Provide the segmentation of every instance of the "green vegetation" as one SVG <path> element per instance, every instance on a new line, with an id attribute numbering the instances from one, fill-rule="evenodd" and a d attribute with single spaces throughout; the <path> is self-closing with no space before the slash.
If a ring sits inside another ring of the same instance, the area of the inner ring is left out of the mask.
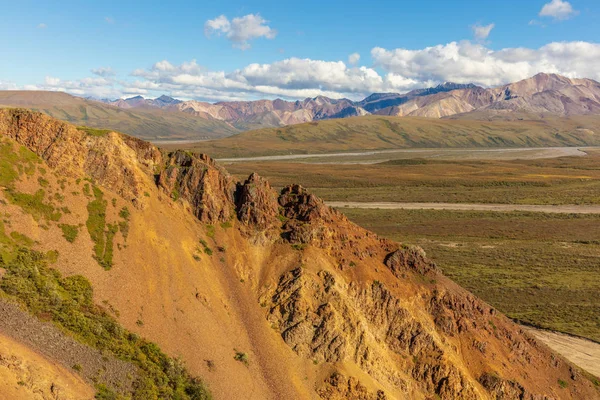
<path id="1" fill-rule="evenodd" d="M 38 177 L 38 182 L 41 187 L 48 187 L 50 182 L 42 177 Z"/>
<path id="2" fill-rule="evenodd" d="M 76 225 L 63 224 L 59 224 L 59 226 L 63 232 L 63 236 L 68 242 L 73 243 L 76 239 L 78 235 L 79 231 L 79 227 Z"/>
<path id="3" fill-rule="evenodd" d="M 12 188 L 14 183 L 19 177 L 22 174 L 32 175 L 35 171 L 35 165 L 39 163 L 40 159 L 32 152 L 25 147 L 16 144 L 4 138 L 0 138 L 0 186 Z"/>
<path id="4" fill-rule="evenodd" d="M 127 207 L 124 207 L 120 210 L 119 215 L 120 217 L 125 220 L 128 220 L 131 214 L 130 213 Z"/>
<path id="5" fill-rule="evenodd" d="M 100 137 L 105 136 L 109 133 L 113 131 L 114 130 L 106 129 L 102 129 L 94 128 L 83 126 L 78 126 L 77 129 L 84 132 L 89 135 L 93 136 L 97 136 Z"/>
<path id="6" fill-rule="evenodd" d="M 123 220 L 118 222 L 119 229 L 122 234 L 124 239 L 127 240 L 128 235 L 129 231 L 129 223 L 130 215 L 131 215 L 127 207 L 123 207 L 119 213 L 119 217 Z"/>
<path id="7" fill-rule="evenodd" d="M 0 291 L 15 298 L 33 314 L 39 317 L 49 318 L 62 328 L 74 335 L 76 339 L 90 346 L 133 364 L 138 367 L 138 375 L 132 399 L 211 399 L 210 393 L 201 381 L 188 375 L 181 360 L 168 358 L 157 346 L 124 329 L 107 313 L 93 303 L 93 291 L 89 282 L 82 276 L 63 277 L 55 270 L 48 267 L 45 256 L 41 253 L 24 248 L 13 247 L 14 255 L 11 261 L 1 261 L 0 265 L 6 271 L 0 282 Z M 121 398 L 116 394 L 117 388 L 111 388 L 100 382 L 97 397 L 102 399 Z"/>
<path id="8" fill-rule="evenodd" d="M 564 157 L 552 159 L 503 161 L 499 160 L 466 160 L 462 161 L 437 159 L 418 160 L 419 164 L 386 162 L 381 164 L 358 165 L 354 164 L 328 164 L 326 170 L 319 164 L 284 162 L 259 162 L 235 163 L 227 166 L 228 170 L 239 179 L 244 179 L 252 172 L 256 172 L 269 180 L 274 187 L 280 188 L 292 182 L 298 183 L 308 188 L 311 192 L 328 201 L 419 202 L 532 204 L 600 204 L 600 150 L 586 149 L 587 157 Z"/>
<path id="9" fill-rule="evenodd" d="M 247 354 L 246 353 L 235 350 L 233 350 L 237 353 L 233 356 L 235 360 L 243 363 L 244 365 L 249 366 L 249 358 Z"/>
<path id="10" fill-rule="evenodd" d="M 11 93 L 3 91 L 0 95 L 0 106 L 10 106 L 23 107 L 37 110 L 57 119 L 65 121 L 75 125 L 86 125 L 80 128 L 85 131 L 96 128 L 101 132 L 106 130 L 120 132 L 146 139 L 166 138 L 175 139 L 203 139 L 227 136 L 240 132 L 225 122 L 200 118 L 184 113 L 177 113 L 154 109 L 123 109 L 93 101 L 90 101 L 63 93 L 53 92 L 47 92 L 41 95 L 27 92 Z M 9 112 L 32 114 L 36 111 L 17 109 Z"/>
<path id="11" fill-rule="evenodd" d="M 194 150 L 219 158 L 290 154 L 316 154 L 320 153 L 401 148 L 490 148 L 600 145 L 600 138 L 584 132 L 586 128 L 595 132 L 600 131 L 600 118 L 596 116 L 581 116 L 569 118 L 547 118 L 535 120 L 489 121 L 376 116 L 370 116 L 328 120 L 245 132 L 232 137 L 196 143 L 188 146 Z M 186 147 L 179 145 L 173 145 L 169 147 Z"/>
<path id="12" fill-rule="evenodd" d="M 213 253 L 212 249 L 208 246 L 207 242 L 203 239 L 199 239 L 199 241 L 203 248 L 203 252 L 208 255 L 211 256 Z"/>
<path id="13" fill-rule="evenodd" d="M 566 388 L 568 387 L 568 383 L 565 381 L 560 379 L 559 378 L 558 383 L 561 388 Z"/>
<path id="14" fill-rule="evenodd" d="M 215 228 L 214 226 L 209 224 L 210 225 L 206 225 L 206 234 L 209 238 L 214 239 L 215 235 Z"/>
<path id="15" fill-rule="evenodd" d="M 224 222 L 220 224 L 221 228 L 226 229 L 228 229 L 232 227 L 233 226 L 231 222 L 229 221 L 225 221 L 227 222 Z"/>
<path id="16" fill-rule="evenodd" d="M 106 212 L 107 202 L 103 197 L 103 192 L 97 187 L 93 185 L 94 200 L 88 203 L 87 209 L 88 211 L 88 218 L 86 222 L 87 229 L 94 244 L 94 257 L 103 268 L 108 269 L 112 268 L 113 250 L 113 242 L 115 234 L 118 230 L 118 225 L 106 224 Z"/>
<path id="17" fill-rule="evenodd" d="M 124 398 L 123 397 L 119 395 L 105 385 L 103 384 L 97 384 L 95 387 L 97 392 L 95 396 L 95 400 L 121 400 Z"/>
<path id="18" fill-rule="evenodd" d="M 43 218 L 47 221 L 58 221 L 62 216 L 60 212 L 56 211 L 52 205 L 44 202 L 45 194 L 44 190 L 40 189 L 34 194 L 23 193 L 17 192 L 11 189 L 7 189 L 5 192 L 7 199 L 12 203 L 22 208 L 27 213 L 32 215 L 38 221 Z"/>
<path id="19" fill-rule="evenodd" d="M 448 211 L 434 210 L 375 210 L 343 208 L 342 212 L 359 225 L 396 241 L 420 245 L 442 270 L 448 276 L 512 318 L 532 325 L 582 336 L 600 342 L 600 304 L 596 301 L 600 294 L 600 275 L 596 272 L 600 261 L 600 241 L 592 238 L 600 238 L 600 215 L 511 212 Z"/>
<path id="20" fill-rule="evenodd" d="M 25 235 L 15 231 L 11 232 L 10 236 L 15 243 L 20 246 L 26 246 L 28 247 L 34 244 L 34 242 L 32 239 Z"/>

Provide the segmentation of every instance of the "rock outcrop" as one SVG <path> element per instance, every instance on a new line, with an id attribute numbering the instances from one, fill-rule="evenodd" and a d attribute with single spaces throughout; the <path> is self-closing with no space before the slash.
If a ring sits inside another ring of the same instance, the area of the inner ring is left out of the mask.
<path id="1" fill-rule="evenodd" d="M 102 132 L 95 135 L 76 128 L 71 125 L 46 116 L 42 114 L 20 109 L 2 109 L 0 113 L 0 131 L 35 153 L 59 174 L 65 177 L 78 178 L 86 174 L 92 177 L 99 185 L 106 186 L 138 207 L 143 207 L 146 188 L 153 184 L 150 177 L 154 169 L 162 163 L 162 156 L 160 151 L 149 143 L 114 132 Z"/>
<path id="2" fill-rule="evenodd" d="M 515 399 L 600 399 L 600 391 L 573 366 L 527 335 L 520 327 L 445 277 L 418 247 L 403 246 L 362 229 L 299 185 L 286 186 L 278 195 L 264 179 L 253 173 L 244 183 L 235 183 L 232 177 L 208 156 L 179 151 L 166 154 L 149 144 L 112 132 L 87 132 L 30 111 L 0 110 L 0 133 L 29 148 L 58 173 L 73 178 L 89 175 L 96 183 L 143 208 L 146 188 L 157 194 L 152 201 L 165 201 L 158 205 L 167 219 L 174 207 L 179 217 L 191 214 L 186 223 L 195 236 L 208 224 L 220 224 L 232 230 L 213 226 L 211 239 L 222 254 L 218 262 L 205 242 L 202 257 L 185 256 L 164 290 L 155 293 L 165 297 L 190 275 L 179 275 L 179 269 L 202 270 L 207 296 L 213 296 L 201 315 L 196 313 L 196 299 L 202 298 L 198 292 L 178 293 L 181 308 L 189 295 L 192 305 L 185 311 L 223 322 L 237 317 L 230 331 L 248 330 L 255 346 L 262 346 L 263 360 L 274 355 L 303 366 L 297 377 L 312 376 L 310 394 L 326 399 Z M 255 378 L 268 383 L 259 361 L 247 367 L 236 365 Z M 195 247 L 199 238 L 189 239 L 185 246 Z M 131 235 L 126 246 L 133 246 L 135 235 Z M 170 332 L 174 343 L 180 340 L 176 333 Z M 289 398 L 300 398 L 300 389 Z M 135 287 L 137 280 L 131 280 L 128 287 Z M 122 279 L 137 279 L 122 273 Z M 264 384 L 263 393 L 269 393 L 268 384 Z M 118 266 L 106 274 L 120 272 Z M 167 307 L 162 303 L 161 318 Z"/>
<path id="3" fill-rule="evenodd" d="M 321 398 L 328 400 L 387 400 L 388 398 L 383 391 L 379 390 L 375 392 L 369 392 L 367 387 L 360 383 L 358 379 L 354 377 L 348 377 L 340 373 L 336 372 L 329 376 L 325 381 L 323 386 L 317 390 L 317 392 Z"/>
<path id="4" fill-rule="evenodd" d="M 242 223 L 255 229 L 264 231 L 275 226 L 280 225 L 279 214 L 279 207 L 277 195 L 268 182 L 257 174 L 253 172 L 243 184 L 238 184 L 238 188 L 236 198 L 237 216 Z"/>
<path id="5" fill-rule="evenodd" d="M 164 168 L 158 177 L 157 183 L 173 200 L 184 199 L 190 204 L 193 214 L 201 221 L 207 223 L 226 222 L 235 216 L 234 201 L 235 186 L 231 177 L 224 171 L 209 157 L 203 154 L 197 155 L 182 151 L 177 151 L 167 156 Z"/>

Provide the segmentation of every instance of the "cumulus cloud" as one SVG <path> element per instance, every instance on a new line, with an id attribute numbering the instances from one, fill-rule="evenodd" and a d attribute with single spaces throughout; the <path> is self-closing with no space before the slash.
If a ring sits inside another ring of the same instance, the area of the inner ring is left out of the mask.
<path id="1" fill-rule="evenodd" d="M 258 14 L 249 14 L 245 16 L 233 18 L 231 21 L 224 15 L 219 16 L 215 19 L 206 21 L 204 28 L 206 37 L 214 35 L 220 36 L 222 35 L 232 42 L 233 46 L 240 49 L 245 50 L 251 47 L 249 41 L 263 37 L 269 39 L 274 39 L 278 32 L 267 25 L 268 21 L 263 18 Z"/>
<path id="2" fill-rule="evenodd" d="M 508 48 L 495 51 L 480 42 L 461 41 L 413 50 L 400 48 L 394 49 L 372 48 L 371 55 L 374 65 L 370 67 L 352 65 L 343 61 L 317 60 L 291 57 L 271 63 L 253 63 L 231 71 L 215 71 L 207 69 L 193 60 L 177 64 L 164 59 L 149 67 L 135 70 L 127 80 L 116 80 L 108 67 L 92 70 L 95 76 L 73 81 L 50 77 L 35 88 L 46 90 L 62 90 L 76 95 L 113 98 L 124 96 L 142 94 L 148 97 L 169 94 L 178 98 L 208 101 L 231 101 L 281 97 L 289 99 L 300 99 L 322 95 L 335 98 L 361 99 L 374 92 L 404 92 L 417 88 L 430 87 L 442 82 L 473 83 L 486 87 L 495 86 L 528 78 L 540 72 L 556 73 L 571 77 L 584 77 L 600 80 L 600 71 L 596 67 L 600 62 L 600 44 L 587 42 L 553 42 L 539 48 Z M 0 82 L 0 87 L 13 87 L 6 83 Z"/>
<path id="3" fill-rule="evenodd" d="M 359 53 L 352 53 L 348 58 L 348 63 L 351 65 L 355 65 L 359 62 L 360 58 L 361 57 Z"/>
<path id="4" fill-rule="evenodd" d="M 0 80 L 0 90 L 16 90 L 20 89 L 18 85 L 17 85 L 13 82 L 4 81 Z"/>
<path id="5" fill-rule="evenodd" d="M 116 72 L 110 67 L 100 67 L 98 68 L 90 70 L 93 74 L 98 76 L 105 77 L 111 77 L 116 75 Z"/>
<path id="6" fill-rule="evenodd" d="M 487 39 L 495 25 L 494 23 L 488 25 L 484 25 L 476 24 L 471 27 L 476 40 L 482 41 Z"/>
<path id="7" fill-rule="evenodd" d="M 460 83 L 474 83 L 486 86 L 494 86 L 527 78 L 539 72 L 557 73 L 572 77 L 586 77 L 600 80 L 600 73 L 595 66 L 600 60 L 600 44 L 585 42 L 553 42 L 538 49 L 512 48 L 494 51 L 480 44 L 466 41 L 462 42 L 452 42 L 445 45 L 439 45 L 419 50 L 397 49 L 389 50 L 377 47 L 372 50 L 372 57 L 376 65 L 390 72 L 419 81 L 433 81 L 437 82 L 450 81 Z"/>
<path id="8" fill-rule="evenodd" d="M 70 93 L 77 96 L 103 98 L 112 98 L 119 97 L 123 91 L 124 87 L 113 80 L 103 77 L 89 77 L 77 80 L 63 80 L 59 78 L 50 76 L 46 76 L 42 84 L 32 85 L 25 85 L 20 89 L 27 90 L 36 90 L 59 91 Z"/>
<path id="9" fill-rule="evenodd" d="M 568 1 L 558 0 L 553 0 L 544 5 L 539 13 L 539 17 L 550 17 L 556 20 L 564 20 L 569 18 L 578 14 L 578 11 L 574 10 L 572 6 Z"/>
<path id="10" fill-rule="evenodd" d="M 47 28 L 47 24 L 43 23 L 41 23 L 37 25 L 37 28 L 40 29 L 45 29 Z"/>

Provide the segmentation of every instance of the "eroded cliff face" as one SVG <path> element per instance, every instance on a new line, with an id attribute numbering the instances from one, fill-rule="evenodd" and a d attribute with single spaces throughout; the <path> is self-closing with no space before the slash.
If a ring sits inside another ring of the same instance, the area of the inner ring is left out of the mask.
<path id="1" fill-rule="evenodd" d="M 166 157 L 165 165 L 158 177 L 158 185 L 174 200 L 181 198 L 187 201 L 191 207 L 192 213 L 202 222 L 212 223 L 229 221 L 235 214 L 233 200 L 235 186 L 231 177 L 216 165 L 214 161 L 205 155 L 195 155 L 182 151 L 176 151 Z"/>
<path id="2" fill-rule="evenodd" d="M 162 164 L 162 153 L 154 146 L 144 141 L 113 132 L 100 132 L 96 134 L 90 134 L 67 123 L 59 121 L 42 114 L 20 109 L 0 109 L 0 132 L 25 146 L 36 154 L 60 175 L 67 177 L 78 177 L 83 173 L 89 175 L 100 185 L 108 187 L 137 207 L 144 207 L 144 193 L 153 183 L 151 178 L 153 169 Z"/>
<path id="3" fill-rule="evenodd" d="M 36 113 L 16 110 L 0 110 L 0 132 L 32 150 L 59 173 L 77 178 L 82 172 L 140 209 L 151 204 L 144 191 L 158 192 L 166 219 L 169 207 L 188 211 L 188 222 L 200 231 L 204 223 L 232 225 L 214 239 L 216 245 L 231 249 L 218 261 L 200 265 L 207 270 L 206 281 L 197 284 L 211 290 L 176 295 L 195 305 L 200 302 L 211 313 L 218 313 L 222 303 L 227 317 L 262 339 L 256 342 L 271 357 L 271 348 L 283 348 L 307 367 L 292 377 L 297 382 L 287 398 L 307 398 L 299 388 L 309 384 L 312 397 L 327 399 L 591 399 L 600 398 L 599 390 L 575 368 L 524 333 L 522 329 L 478 299 L 443 276 L 421 249 L 382 239 L 348 221 L 346 217 L 298 185 L 290 185 L 277 194 L 264 179 L 253 173 L 244 183 L 237 183 L 209 157 L 180 151 L 165 155 L 150 144 L 116 133 L 94 135 Z M 283 395 L 270 387 L 279 377 L 270 378 L 267 367 L 251 367 L 248 371 L 272 398 Z M 226 298 L 238 296 L 237 291 L 249 294 L 239 301 L 237 314 Z M 225 295 L 210 295 L 222 285 L 231 288 Z M 240 314 L 259 315 L 260 323 Z M 185 338 L 176 338 L 170 348 L 180 351 L 176 344 Z M 130 234 L 127 246 L 134 246 L 135 234 Z M 249 280 L 249 285 L 240 290 L 237 283 Z M 173 323 L 185 317 L 178 311 Z M 189 270 L 200 268 L 190 260 Z M 125 275 L 134 285 L 136 276 Z M 150 243 L 161 243 L 153 235 Z"/>

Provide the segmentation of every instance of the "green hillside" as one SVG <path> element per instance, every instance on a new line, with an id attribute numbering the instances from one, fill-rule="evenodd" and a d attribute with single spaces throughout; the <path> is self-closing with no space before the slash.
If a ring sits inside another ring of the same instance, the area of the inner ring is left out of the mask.
<path id="1" fill-rule="evenodd" d="M 0 91 L 0 107 L 19 107 L 28 108 L 74 124 L 114 130 L 148 140 L 169 139 L 201 140 L 228 136 L 238 133 L 237 129 L 221 121 L 211 121 L 183 113 L 168 112 L 157 109 L 147 109 L 137 108 L 133 110 L 123 109 L 59 92 L 25 91 Z"/>
<path id="2" fill-rule="evenodd" d="M 204 152 L 218 158 L 227 157 L 335 152 L 340 151 L 389 149 L 398 148 L 475 148 L 490 147 L 494 148 L 521 147 L 574 146 L 600 145 L 600 116 L 581 116 L 565 118 L 549 118 L 534 120 L 492 121 L 433 119 L 409 117 L 366 116 L 306 123 L 279 128 L 273 128 L 244 132 L 231 137 L 199 143 L 189 146 L 198 151 Z"/>

